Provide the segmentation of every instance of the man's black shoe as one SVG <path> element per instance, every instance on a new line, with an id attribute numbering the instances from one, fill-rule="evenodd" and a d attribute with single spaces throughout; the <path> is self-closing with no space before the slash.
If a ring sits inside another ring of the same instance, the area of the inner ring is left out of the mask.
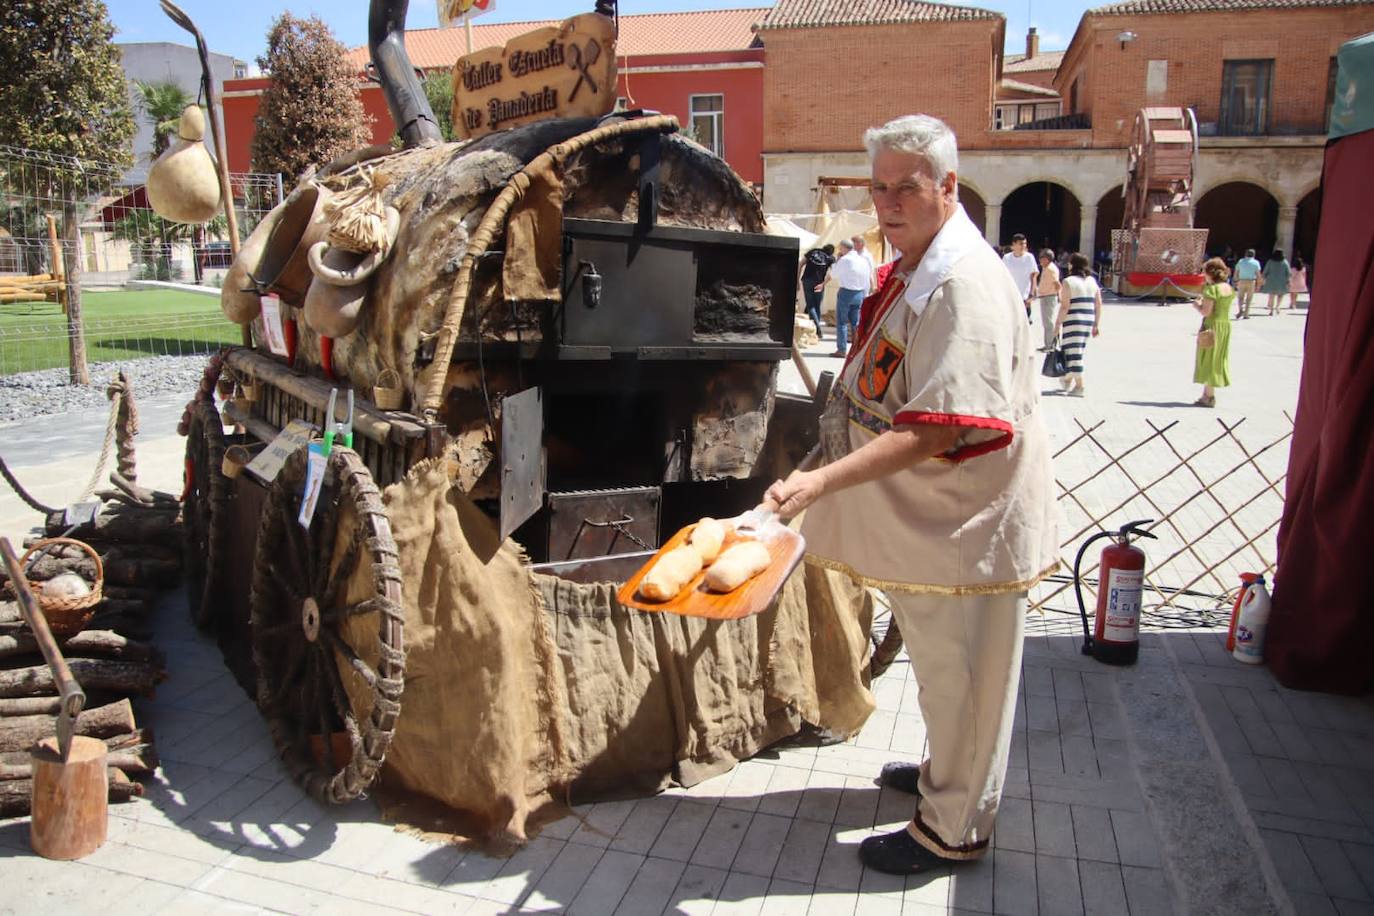
<path id="1" fill-rule="evenodd" d="M 952 861 L 938 856 L 917 842 L 906 829 L 902 828 L 890 834 L 871 836 L 862 841 L 859 848 L 859 856 L 864 865 L 872 869 L 893 875 L 906 875 L 943 867 Z"/>
<path id="2" fill-rule="evenodd" d="M 889 762 L 882 767 L 879 778 L 880 785 L 887 786 L 920 798 L 919 784 L 920 768 L 918 764 L 906 762 Z"/>

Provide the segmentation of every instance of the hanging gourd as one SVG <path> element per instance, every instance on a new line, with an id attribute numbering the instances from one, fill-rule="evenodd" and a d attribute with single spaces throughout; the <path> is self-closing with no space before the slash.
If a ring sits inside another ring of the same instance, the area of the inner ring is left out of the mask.
<path id="1" fill-rule="evenodd" d="M 147 198 L 154 211 L 165 219 L 182 223 L 203 223 L 214 217 L 220 209 L 220 186 L 215 164 L 202 140 L 205 133 L 205 115 L 197 105 L 185 107 L 180 118 L 177 138 L 151 167 L 146 183 Z"/>

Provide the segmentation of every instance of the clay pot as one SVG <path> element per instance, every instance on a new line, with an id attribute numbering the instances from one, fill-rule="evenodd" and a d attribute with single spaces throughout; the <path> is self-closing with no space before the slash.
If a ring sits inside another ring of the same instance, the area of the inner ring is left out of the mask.
<path id="1" fill-rule="evenodd" d="M 306 323 L 321 335 L 331 338 L 343 337 L 356 329 L 369 287 L 367 282 L 388 256 L 399 232 L 400 214 L 395 207 L 387 207 L 387 244 L 384 250 L 364 253 L 348 251 L 321 241 L 313 245 L 308 252 L 308 262 L 314 277 L 306 297 L 304 315 Z"/>
<path id="2" fill-rule="evenodd" d="M 296 189 L 279 208 L 280 212 L 270 228 L 255 269 L 250 273 L 260 286 L 276 293 L 288 304 L 299 305 L 304 299 L 312 278 L 307 255 L 311 247 L 325 238 L 329 227 L 322 211 L 330 192 L 307 182 Z"/>
<path id="3" fill-rule="evenodd" d="M 261 309 L 259 288 L 253 278 L 260 272 L 259 267 L 269 238 L 286 207 L 283 202 L 267 214 L 243 243 L 237 256 L 225 276 L 221 293 L 221 309 L 229 320 L 242 325 L 249 324 L 259 316 Z"/>
<path id="4" fill-rule="evenodd" d="M 220 186 L 215 164 L 203 141 L 205 130 L 204 114 L 197 106 L 191 105 L 184 110 L 179 123 L 178 136 L 150 168 L 146 183 L 147 198 L 154 211 L 166 219 L 182 223 L 203 223 L 213 218 L 220 209 Z"/>
<path id="5" fill-rule="evenodd" d="M 336 286 L 316 277 L 309 287 L 304 306 L 304 319 L 311 328 L 324 337 L 337 338 L 352 333 L 359 321 L 361 309 L 366 299 L 369 287 L 363 283 L 347 286 Z"/>

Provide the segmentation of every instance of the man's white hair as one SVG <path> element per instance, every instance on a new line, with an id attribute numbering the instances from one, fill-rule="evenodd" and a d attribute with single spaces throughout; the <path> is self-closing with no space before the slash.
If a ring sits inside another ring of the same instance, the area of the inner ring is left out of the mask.
<path id="1" fill-rule="evenodd" d="M 928 163 L 937 181 L 942 181 L 948 173 L 958 171 L 957 144 L 955 134 L 943 121 L 927 115 L 909 115 L 894 119 L 879 127 L 868 129 L 862 138 L 871 160 L 882 149 L 921 156 Z"/>

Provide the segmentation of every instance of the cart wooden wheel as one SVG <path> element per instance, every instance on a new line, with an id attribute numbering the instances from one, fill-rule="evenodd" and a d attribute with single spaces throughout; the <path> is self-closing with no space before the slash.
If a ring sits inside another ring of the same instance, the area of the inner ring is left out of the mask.
<path id="1" fill-rule="evenodd" d="M 251 597 L 252 646 L 258 681 L 258 703 L 291 776 L 320 801 L 342 803 L 357 797 L 371 784 L 385 758 L 399 714 L 405 663 L 401 580 L 397 550 L 379 492 L 367 468 L 353 450 L 337 446 L 331 451 L 326 478 L 309 529 L 297 523 L 306 472 L 306 450 L 293 453 L 269 488 L 259 527 Z M 340 627 L 348 620 L 376 616 L 376 639 L 366 646 L 349 645 Z M 361 563 L 369 572 L 366 596 L 348 604 L 348 582 Z M 355 708 L 349 697 L 364 698 Z"/>
<path id="2" fill-rule="evenodd" d="M 201 628 L 209 627 L 218 617 L 224 591 L 222 578 L 225 546 L 225 529 L 228 524 L 227 506 L 230 494 L 230 480 L 223 474 L 222 466 L 226 445 L 220 414 L 211 400 L 197 400 L 190 409 L 185 458 L 185 490 L 183 502 L 185 571 L 189 609 L 194 623 Z"/>
<path id="3" fill-rule="evenodd" d="M 870 663 L 870 673 L 873 678 L 877 678 L 888 669 L 903 647 L 904 641 L 894 615 L 889 614 L 886 630 L 880 635 L 876 628 L 871 633 L 870 638 L 873 648 Z"/>

